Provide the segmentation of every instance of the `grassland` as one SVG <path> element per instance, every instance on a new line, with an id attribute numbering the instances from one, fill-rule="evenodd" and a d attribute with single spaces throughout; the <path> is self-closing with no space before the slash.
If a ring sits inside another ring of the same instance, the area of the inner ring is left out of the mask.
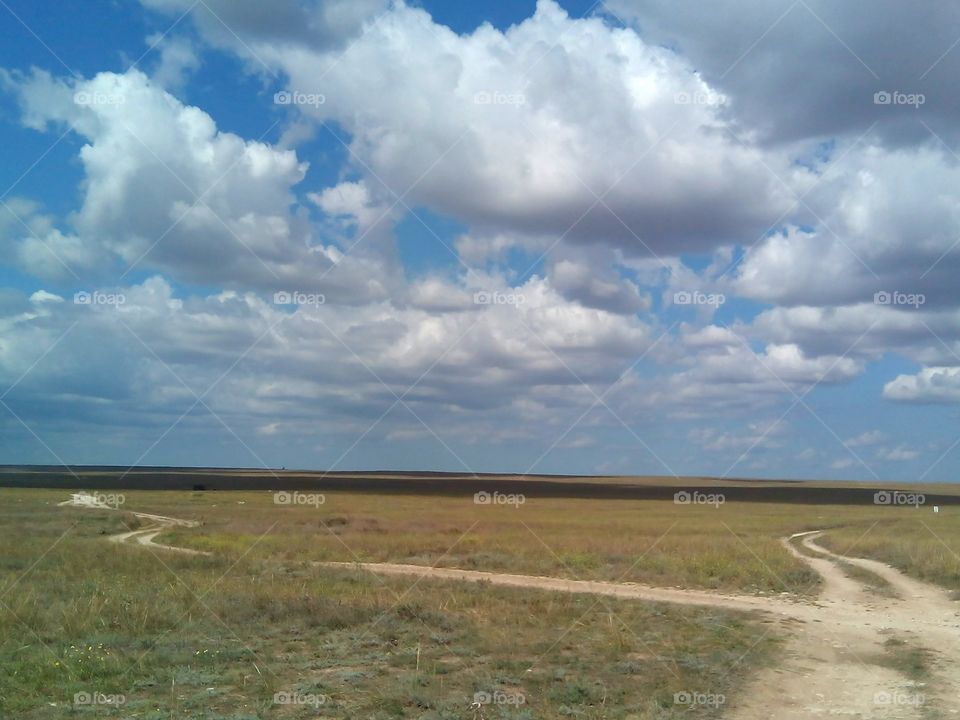
<path id="1" fill-rule="evenodd" d="M 437 497 L 426 499 L 403 495 L 326 494 L 324 504 L 316 508 L 275 507 L 270 493 L 220 494 L 226 505 L 208 507 L 209 497 L 195 496 L 190 501 L 203 527 L 165 536 L 184 546 L 235 556 L 260 538 L 252 554 L 286 560 L 387 561 L 586 579 L 619 580 L 669 586 L 697 587 L 752 592 L 815 592 L 817 578 L 808 568 L 785 553 L 777 540 L 785 528 L 807 529 L 809 522 L 796 520 L 796 512 L 787 506 L 680 506 L 664 501 L 594 501 L 558 499 L 529 499 L 519 508 L 475 506 L 471 498 Z"/>
<path id="2" fill-rule="evenodd" d="M 718 611 L 410 579 L 383 579 L 354 571 L 315 568 L 311 560 L 379 560 L 759 593 L 816 593 L 816 578 L 780 545 L 782 535 L 817 528 L 835 528 L 821 541 L 845 553 L 865 556 L 896 544 L 920 519 L 905 509 L 729 503 L 714 508 L 657 501 L 530 499 L 519 507 L 475 506 L 470 498 L 327 493 L 321 505 L 276 505 L 267 492 L 127 492 L 125 507 L 199 520 L 201 527 L 167 532 L 160 541 L 214 552 L 210 558 L 188 557 L 107 543 L 103 537 L 136 526 L 129 513 L 58 508 L 63 491 L 0 489 L 0 717 L 277 718 L 297 717 L 422 718 L 481 717 L 469 708 L 474 693 L 499 691 L 516 702 L 482 709 L 483 718 L 655 718 L 716 716 L 717 707 L 675 705 L 674 693 L 689 691 L 735 696 L 753 668 L 775 662 L 778 634 L 757 618 Z M 956 509 L 922 516 L 944 542 L 958 544 Z M 123 708 L 73 706 L 74 694 L 85 692 L 125 695 Z M 905 571 L 949 578 L 951 554 L 920 567 Z M 321 706 L 274 703 L 276 692 L 326 699 Z"/>
<path id="3" fill-rule="evenodd" d="M 834 551 L 842 551 L 844 547 L 854 544 L 855 550 L 849 554 L 876 559 L 891 565 L 911 576 L 955 590 L 960 591 L 960 529 L 956 508 L 942 508 L 939 514 L 932 514 L 929 508 L 898 508 L 877 526 L 871 518 L 851 519 L 848 525 L 824 536 L 819 543 Z"/>
<path id="4" fill-rule="evenodd" d="M 102 536 L 125 530 L 125 514 L 56 507 L 62 493 L 42 491 L 5 491 L 0 526 L 4 551 L 0 573 L 0 716 L 30 718 L 88 717 L 207 718 L 314 717 L 316 706 L 274 704 L 275 692 L 326 698 L 320 710 L 328 717 L 468 717 L 473 693 L 500 691 L 524 703 L 486 709 L 487 717 L 621 717 L 656 718 L 691 713 L 673 704 L 674 692 L 692 691 L 731 695 L 752 666 L 768 661 L 776 643 L 751 621 L 728 613 L 634 603 L 611 603 L 593 598 L 455 584 L 412 586 L 410 581 L 386 581 L 352 571 L 319 570 L 278 551 L 277 538 L 289 540 L 310 527 L 316 537 L 323 531 L 314 518 L 306 525 L 272 517 L 280 510 L 250 497 L 127 497 L 127 504 L 156 511 L 188 506 L 220 521 L 206 525 L 199 545 L 218 545 L 225 553 L 209 558 L 184 557 L 106 543 Z M 72 707 L 75 693 L 124 695 L 124 706 Z M 263 538 L 257 535 L 261 514 L 270 515 Z M 692 715 L 710 715 L 714 708 L 694 708 Z M 296 515 L 308 510 L 286 507 Z"/>

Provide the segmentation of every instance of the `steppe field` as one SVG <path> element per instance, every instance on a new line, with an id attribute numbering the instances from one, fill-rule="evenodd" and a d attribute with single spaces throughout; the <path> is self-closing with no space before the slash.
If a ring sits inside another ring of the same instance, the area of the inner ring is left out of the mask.
<path id="1" fill-rule="evenodd" d="M 729 500 L 720 485 L 674 499 L 597 499 L 514 493 L 428 495 L 408 492 L 323 490 L 164 491 L 86 487 L 86 500 L 65 504 L 79 488 L 0 488 L 0 717 L 7 718 L 617 718 L 802 718 L 842 711 L 853 717 L 955 718 L 960 686 L 960 510 L 949 502 L 956 488 L 939 486 L 938 513 L 924 495 L 886 503 L 802 503 L 802 493 L 780 503 Z"/>

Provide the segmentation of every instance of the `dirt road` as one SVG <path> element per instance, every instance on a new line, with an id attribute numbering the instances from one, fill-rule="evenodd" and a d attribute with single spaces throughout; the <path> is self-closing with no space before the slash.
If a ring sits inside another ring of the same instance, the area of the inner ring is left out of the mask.
<path id="1" fill-rule="evenodd" d="M 753 679 L 727 717 L 738 720 L 792 719 L 826 717 L 879 718 L 936 718 L 960 717 L 960 603 L 951 600 L 946 590 L 909 578 L 883 563 L 833 554 L 815 543 L 822 532 L 811 532 L 784 539 L 787 549 L 815 569 L 823 579 L 823 588 L 812 615 L 797 615 L 803 622 L 796 624 L 785 649 L 785 662 L 779 667 L 766 669 Z M 930 651 L 929 677 L 912 679 L 889 666 L 892 654 L 910 649 Z M 880 596 L 847 575 L 837 561 L 852 563 L 889 581 L 895 597 Z M 790 540 L 794 539 L 813 556 L 800 552 Z M 884 644 L 889 642 L 906 643 L 892 649 Z"/>
<path id="2" fill-rule="evenodd" d="M 189 528 L 199 526 L 197 522 L 155 514 L 139 512 L 130 512 L 138 519 L 146 522 L 148 526 L 107 537 L 109 541 L 116 543 L 135 543 L 153 549 L 174 552 L 182 554 L 203 556 L 211 554 L 207 552 L 157 543 L 153 540 L 161 533 L 175 527 L 182 527 Z M 60 506 L 69 506 L 110 511 L 117 511 L 118 507 L 97 501 L 94 496 L 74 495 L 71 500 L 59 503 Z"/>
<path id="3" fill-rule="evenodd" d="M 765 614 L 768 631 L 787 635 L 784 663 L 761 671 L 725 708 L 723 717 L 733 720 L 795 720 L 830 717 L 926 720 L 960 717 L 960 602 L 953 601 L 944 589 L 907 577 L 895 569 L 875 561 L 836 555 L 815 542 L 823 531 L 811 531 L 782 539 L 785 549 L 815 570 L 823 579 L 822 593 L 813 602 L 794 594 L 775 597 L 736 595 L 626 583 L 589 581 L 388 563 L 318 563 L 322 567 L 333 567 L 396 576 L 414 576 L 440 580 L 487 583 L 491 585 L 541 589 L 545 591 L 596 594 L 625 599 L 704 606 Z M 193 554 L 197 551 L 153 543 L 157 534 L 173 526 L 190 527 L 194 523 L 164 516 L 134 513 L 151 526 L 109 537 L 115 543 L 137 543 L 150 547 Z M 887 642 L 903 643 L 893 653 L 912 649 L 928 651 L 928 676 L 921 682 L 899 670 Z M 846 575 L 840 563 L 850 563 L 886 579 L 893 591 L 890 596 L 877 594 L 861 582 Z"/>
<path id="4" fill-rule="evenodd" d="M 815 544 L 820 530 L 782 539 L 787 550 L 817 571 L 823 579 L 823 591 L 814 603 L 790 596 L 770 597 L 733 595 L 675 588 L 661 588 L 630 583 L 613 583 L 385 563 L 325 563 L 329 566 L 350 567 L 386 575 L 420 576 L 437 579 L 482 582 L 493 585 L 612 596 L 621 598 L 761 612 L 771 616 L 770 631 L 788 635 L 784 665 L 762 671 L 735 702 L 730 703 L 723 716 L 732 720 L 797 720 L 824 717 L 898 719 L 960 717 L 960 603 L 951 600 L 945 590 L 907 577 L 895 569 L 874 561 L 838 556 Z M 931 675 L 924 685 L 881 663 L 891 658 L 886 641 L 904 641 L 904 647 L 931 651 Z M 843 560 L 875 573 L 890 583 L 897 597 L 879 597 L 862 584 L 846 576 L 837 562 Z M 794 539 L 815 557 L 796 550 Z"/>

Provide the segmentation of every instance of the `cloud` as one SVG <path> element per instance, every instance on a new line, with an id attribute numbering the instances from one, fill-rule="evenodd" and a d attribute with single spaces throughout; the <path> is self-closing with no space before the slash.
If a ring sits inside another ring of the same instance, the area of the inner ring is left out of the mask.
<path id="1" fill-rule="evenodd" d="M 719 431 L 714 428 L 704 428 L 691 432 L 691 438 L 699 447 L 712 452 L 742 454 L 737 463 L 748 455 L 782 447 L 788 430 L 788 424 L 775 420 L 749 423 L 742 431 Z"/>
<path id="2" fill-rule="evenodd" d="M 690 13 L 682 5 L 666 0 L 609 0 L 607 9 L 637 26 L 646 41 L 676 48 L 702 73 L 705 80 L 727 95 L 739 121 L 769 142 L 784 142 L 813 137 L 857 136 L 875 122 L 877 132 L 890 144 L 914 143 L 930 136 L 919 120 L 955 137 L 958 118 L 952 82 L 960 70 L 960 55 L 953 52 L 960 9 L 948 0 L 931 0 L 920 15 L 898 0 L 837 3 L 826 0 L 719 0 Z M 875 104 L 874 93 L 883 92 L 925 95 L 923 105 Z M 864 22 L 867 12 L 875 21 Z"/>
<path id="3" fill-rule="evenodd" d="M 782 154 L 763 153 L 732 138 L 717 106 L 690 100 L 710 91 L 685 59 L 660 46 L 644 43 L 634 31 L 611 27 L 598 18 L 572 20 L 555 2 L 540 0 L 534 16 L 502 33 L 487 24 L 462 36 L 433 21 L 425 11 L 400 4 L 366 27 L 350 46 L 348 63 L 337 52 L 302 47 L 295 38 L 278 37 L 265 61 L 287 79 L 283 83 L 291 92 L 325 96 L 322 104 L 296 105 L 297 117 L 335 123 L 346 131 L 353 166 L 376 197 L 386 200 L 405 195 L 408 203 L 458 218 L 482 236 L 503 233 L 561 236 L 570 243 L 612 245 L 643 255 L 700 251 L 761 234 L 777 215 L 789 209 L 791 195 L 769 168 L 801 189 L 811 175 Z"/>
<path id="4" fill-rule="evenodd" d="M 685 323 L 681 326 L 682 341 L 685 346 L 693 349 L 712 348 L 737 348 L 745 342 L 730 328 L 713 325 L 697 328 Z"/>
<path id="5" fill-rule="evenodd" d="M 177 17 L 188 13 L 205 38 L 213 44 L 247 56 L 255 70 L 261 54 L 268 56 L 276 42 L 308 48 L 339 48 L 360 30 L 365 22 L 372 20 L 387 6 L 389 0 L 322 0 L 315 2 L 300 2 L 296 0 L 276 0 L 267 6 L 257 0 L 209 0 L 199 3 L 188 0 L 140 0 L 145 7 Z"/>
<path id="6" fill-rule="evenodd" d="M 267 290 L 296 289 L 325 292 L 332 302 L 356 302 L 383 298 L 397 281 L 388 218 L 379 226 L 369 205 L 342 202 L 332 210 L 354 213 L 355 222 L 368 237 L 349 257 L 317 238 L 304 210 L 297 207 L 293 188 L 302 181 L 308 166 L 294 152 L 218 130 L 211 117 L 198 108 L 184 105 L 135 69 L 123 75 L 104 72 L 89 80 L 61 81 L 39 70 L 28 76 L 8 75 L 6 80 L 20 96 L 25 125 L 41 129 L 52 123 L 68 124 L 87 141 L 79 154 L 85 174 L 80 208 L 69 218 L 72 232 L 68 234 L 53 226 L 53 220 L 34 213 L 32 233 L 24 237 L 15 223 L 5 223 L 8 242 L 12 241 L 23 268 L 42 277 L 87 271 L 104 276 L 136 268 L 159 269 L 186 283 Z"/>
<path id="7" fill-rule="evenodd" d="M 815 211 L 811 229 L 788 226 L 749 249 L 735 273 L 731 288 L 742 296 L 782 305 L 833 306 L 872 302 L 876 292 L 921 295 L 925 307 L 956 306 L 959 300 L 954 279 L 960 268 L 960 256 L 955 251 L 960 232 L 960 216 L 956 210 L 960 197 L 960 170 L 953 158 L 945 156 L 941 149 L 927 146 L 892 150 L 862 145 L 838 149 L 834 160 L 822 165 L 819 183 L 804 201 Z"/>
<path id="8" fill-rule="evenodd" d="M 650 329 L 638 320 L 568 303 L 544 280 L 535 277 L 519 289 L 529 301 L 520 306 L 482 305 L 439 314 L 413 306 L 405 308 L 376 303 L 359 307 L 279 306 L 254 294 L 224 291 L 204 296 L 178 297 L 170 283 L 157 275 L 138 285 L 90 290 L 123 298 L 122 303 L 77 303 L 46 291 L 35 292 L 27 304 L 0 318 L 4 340 L 0 347 L 0 383 L 9 386 L 30 370 L 6 400 L 26 422 L 46 422 L 54 411 L 59 421 L 103 427 L 133 423 L 157 434 L 183 416 L 201 395 L 206 409 L 223 419 L 242 436 L 275 432 L 275 422 L 286 428 L 329 427 L 349 445 L 401 397 L 412 412 L 445 437 L 469 438 L 486 425 L 511 428 L 510 417 L 526 417 L 533 432 L 552 441 L 571 418 L 556 411 L 563 406 L 584 407 L 593 397 L 583 383 L 609 384 L 653 341 Z M 409 427 L 411 418 L 406 413 L 384 420 L 380 433 Z M 58 347 L 37 366 L 38 348 Z M 189 428 L 199 421 L 191 415 L 184 420 Z"/>
<path id="9" fill-rule="evenodd" d="M 849 447 L 858 447 L 875 445 L 883 441 L 886 436 L 885 433 L 878 430 L 866 431 L 857 436 L 848 439 L 843 443 Z"/>
<path id="10" fill-rule="evenodd" d="M 151 75 L 153 82 L 162 87 L 169 89 L 179 89 L 186 83 L 188 76 L 200 66 L 200 58 L 194 44 L 188 39 L 184 37 L 169 38 L 159 34 L 153 34 L 145 39 L 150 49 L 159 51 L 159 58 Z"/>
<path id="11" fill-rule="evenodd" d="M 749 325 L 740 328 L 745 335 L 760 337 L 779 343 L 795 343 L 809 353 L 844 355 L 864 361 L 881 359 L 886 353 L 894 352 L 922 365 L 949 365 L 955 363 L 960 349 L 960 314 L 957 310 L 929 311 L 883 305 L 864 305 L 830 308 L 777 308 L 760 313 Z"/>
<path id="12" fill-rule="evenodd" d="M 647 408 L 657 407 L 675 417 L 696 418 L 716 417 L 718 411 L 730 417 L 735 415 L 749 417 L 763 408 L 803 395 L 817 385 L 844 385 L 856 377 L 863 371 L 863 362 L 838 355 L 808 355 L 796 344 L 769 344 L 761 351 L 754 350 L 745 338 L 733 329 L 709 327 L 692 333 L 687 329 L 682 332 L 681 342 L 689 351 L 678 357 L 674 349 L 666 352 L 675 363 L 689 367 L 643 381 L 643 401 L 637 404 Z"/>
<path id="13" fill-rule="evenodd" d="M 916 450 L 901 446 L 899 447 L 887 450 L 881 452 L 881 457 L 887 461 L 901 462 L 913 460 L 920 456 L 920 452 Z"/>
<path id="14" fill-rule="evenodd" d="M 960 367 L 926 367 L 914 375 L 901 375 L 886 384 L 883 389 L 883 396 L 889 399 L 908 402 L 931 403 L 951 403 L 960 402 Z"/>
<path id="15" fill-rule="evenodd" d="M 702 373 L 703 380 L 722 382 L 747 383 L 765 378 L 771 383 L 788 386 L 849 381 L 859 373 L 861 366 L 855 360 L 838 356 L 828 356 L 808 357 L 796 344 L 768 345 L 763 352 L 755 352 L 744 344 L 737 346 L 730 345 L 703 353 L 695 373 Z"/>
<path id="16" fill-rule="evenodd" d="M 569 259 L 563 259 L 554 263 L 549 271 L 552 283 L 566 298 L 577 301 L 586 306 L 624 314 L 633 314 L 650 308 L 650 299 L 642 295 L 638 287 L 629 280 L 617 277 L 612 271 L 600 272 L 590 264 Z"/>

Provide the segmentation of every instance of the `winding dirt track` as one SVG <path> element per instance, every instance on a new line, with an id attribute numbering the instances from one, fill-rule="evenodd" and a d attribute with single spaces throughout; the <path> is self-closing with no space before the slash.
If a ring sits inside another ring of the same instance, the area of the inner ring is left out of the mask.
<path id="1" fill-rule="evenodd" d="M 784 664 L 762 670 L 727 707 L 723 717 L 733 720 L 798 720 L 832 717 L 910 720 L 960 717 L 960 603 L 951 600 L 946 590 L 908 577 L 893 568 L 876 561 L 837 555 L 815 543 L 823 531 L 813 531 L 782 538 L 785 549 L 816 571 L 823 579 L 822 593 L 814 602 L 784 595 L 777 597 L 735 595 L 625 583 L 600 582 L 387 563 L 317 563 L 321 567 L 350 569 L 394 576 L 411 576 L 572 593 L 597 594 L 626 599 L 711 607 L 764 614 L 769 631 L 787 635 Z M 931 676 L 926 685 L 915 683 L 903 674 L 877 663 L 885 653 L 884 643 L 892 638 L 932 653 Z M 159 533 L 176 526 L 191 527 L 197 523 L 159 515 L 133 513 L 153 525 L 108 538 L 115 543 L 134 543 L 163 550 L 197 554 L 209 554 L 152 542 Z M 838 561 L 852 563 L 883 578 L 893 587 L 894 597 L 881 596 L 845 574 Z M 807 552 L 800 552 L 793 542 L 798 541 Z"/>
<path id="2" fill-rule="evenodd" d="M 189 555 L 204 556 L 211 555 L 208 552 L 156 543 L 154 539 L 161 533 L 176 527 L 190 528 L 199 526 L 198 522 L 149 513 L 137 512 L 130 513 L 149 524 L 145 527 L 107 537 L 110 542 L 119 543 L 135 543 L 151 549 L 169 551 Z M 74 499 L 59 503 L 60 506 L 69 506 L 101 510 L 116 511 L 116 508 L 88 497 L 85 502 L 78 502 Z"/>
<path id="3" fill-rule="evenodd" d="M 779 667 L 766 669 L 753 679 L 727 717 L 745 720 L 833 717 L 874 718 L 915 718 L 960 717 L 960 604 L 951 600 L 946 590 L 911 578 L 879 562 L 837 555 L 815 543 L 822 532 L 800 533 L 782 541 L 789 551 L 815 569 L 823 579 L 823 589 L 815 604 L 796 616 L 797 620 L 785 650 L 785 662 Z M 876 663 L 885 654 L 884 642 L 893 639 L 905 641 L 909 647 L 931 651 L 931 676 L 924 686 L 891 669 Z M 888 580 L 897 597 L 882 597 L 846 575 L 836 561 L 853 563 Z M 794 538 L 816 557 L 806 556 L 790 542 Z"/>
<path id="4" fill-rule="evenodd" d="M 801 720 L 824 717 L 899 719 L 960 717 L 960 603 L 952 601 L 944 589 L 906 577 L 895 569 L 875 561 L 836 555 L 815 543 L 822 531 L 798 534 L 781 540 L 788 551 L 818 572 L 824 580 L 822 594 L 813 602 L 787 597 L 742 596 L 628 583 L 599 582 L 386 563 L 323 563 L 329 567 L 355 568 L 384 575 L 425 577 L 446 580 L 483 582 L 491 585 L 605 595 L 620 598 L 761 612 L 768 616 L 769 632 L 780 631 L 788 636 L 783 665 L 761 671 L 723 714 L 731 720 Z M 908 646 L 932 651 L 932 677 L 926 686 L 918 685 L 902 674 L 876 663 L 885 653 L 884 642 L 891 639 L 907 641 Z M 897 597 L 881 597 L 845 575 L 836 561 L 850 562 L 881 576 L 891 584 Z M 792 541 L 797 539 L 815 558 L 799 552 Z"/>
<path id="5" fill-rule="evenodd" d="M 211 555 L 208 552 L 186 548 L 156 543 L 154 539 L 161 533 L 166 531 L 175 526 L 194 527 L 194 524 L 183 524 L 187 521 L 179 520 L 162 516 L 151 515 L 147 516 L 137 513 L 137 517 L 146 517 L 156 523 L 149 527 L 114 535 L 108 538 L 111 542 L 120 543 L 136 543 L 149 548 L 163 550 L 190 555 Z"/>

